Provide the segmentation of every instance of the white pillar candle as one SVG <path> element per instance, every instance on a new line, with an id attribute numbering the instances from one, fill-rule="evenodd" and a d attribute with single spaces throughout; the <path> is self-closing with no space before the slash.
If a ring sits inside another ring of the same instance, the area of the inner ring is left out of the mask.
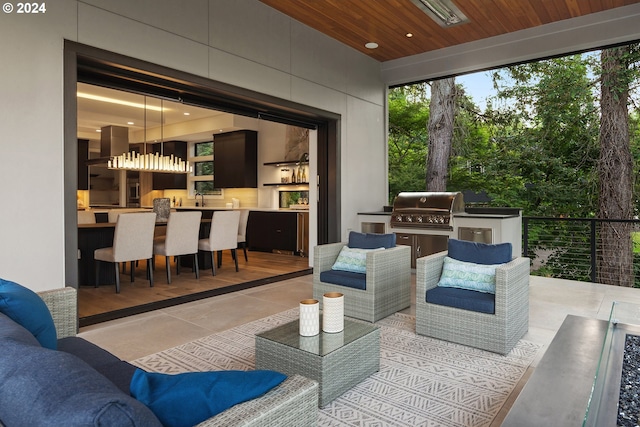
<path id="1" fill-rule="evenodd" d="M 324 332 L 333 333 L 341 332 L 344 328 L 344 296 L 342 293 L 334 292 L 330 292 L 323 295 L 323 315 L 322 328 Z"/>
<path id="2" fill-rule="evenodd" d="M 313 336 L 319 334 L 319 301 L 314 299 L 306 299 L 301 301 L 300 300 L 299 309 L 300 313 L 299 318 L 299 332 L 301 336 Z"/>

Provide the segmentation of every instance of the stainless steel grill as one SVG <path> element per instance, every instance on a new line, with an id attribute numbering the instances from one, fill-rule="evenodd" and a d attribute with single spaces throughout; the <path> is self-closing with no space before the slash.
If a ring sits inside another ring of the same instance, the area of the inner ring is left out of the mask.
<path id="1" fill-rule="evenodd" d="M 456 213 L 464 212 L 465 208 L 463 198 L 463 194 L 459 192 L 402 192 L 395 198 L 390 223 L 390 227 L 411 228 L 427 228 L 447 230 L 453 230 L 453 215 Z"/>

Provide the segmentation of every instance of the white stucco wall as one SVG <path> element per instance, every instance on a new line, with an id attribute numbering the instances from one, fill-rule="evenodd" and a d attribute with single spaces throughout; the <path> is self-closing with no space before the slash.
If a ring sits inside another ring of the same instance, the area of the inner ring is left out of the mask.
<path id="1" fill-rule="evenodd" d="M 0 277 L 17 281 L 35 290 L 40 290 L 64 286 L 63 128 L 63 39 L 70 40 L 133 57 L 336 113 L 342 116 L 341 130 L 343 194 L 341 220 L 344 230 L 357 228 L 357 211 L 381 208 L 386 199 L 386 156 L 384 122 L 384 86 L 380 80 L 379 63 L 287 17 L 255 0 L 85 0 L 58 0 L 47 3 L 47 13 L 35 15 L 0 14 L 0 58 L 0 91 L 2 99 L 0 158 L 7 160 L 0 172 L 4 208 L 1 215 Z M 366 187 L 367 197 L 349 195 L 354 191 Z M 365 148 L 367 156 L 356 155 Z"/>

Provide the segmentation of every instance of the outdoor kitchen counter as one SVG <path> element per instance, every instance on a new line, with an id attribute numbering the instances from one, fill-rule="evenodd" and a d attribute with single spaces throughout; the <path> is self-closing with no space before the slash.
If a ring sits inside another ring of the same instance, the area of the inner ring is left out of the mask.
<path id="1" fill-rule="evenodd" d="M 453 216 L 459 218 L 474 218 L 497 219 L 518 218 L 520 214 L 516 214 L 504 213 L 505 214 L 495 213 L 490 214 L 486 213 L 473 213 L 463 212 L 461 213 L 454 213 Z"/>

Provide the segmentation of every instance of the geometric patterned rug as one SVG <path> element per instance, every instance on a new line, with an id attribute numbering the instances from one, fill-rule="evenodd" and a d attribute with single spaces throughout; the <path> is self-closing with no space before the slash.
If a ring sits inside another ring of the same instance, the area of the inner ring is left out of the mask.
<path id="1" fill-rule="evenodd" d="M 381 329 L 381 351 L 380 370 L 342 395 L 319 411 L 319 426 L 425 426 L 474 427 L 489 426 L 535 357 L 540 346 L 523 340 L 506 356 L 422 336 L 415 335 L 415 320 L 413 316 L 397 313 L 376 323 Z M 298 318 L 298 308 L 274 315 L 135 360 L 131 363 L 149 371 L 171 373 L 210 370 L 249 370 L 255 367 L 255 334 Z"/>

